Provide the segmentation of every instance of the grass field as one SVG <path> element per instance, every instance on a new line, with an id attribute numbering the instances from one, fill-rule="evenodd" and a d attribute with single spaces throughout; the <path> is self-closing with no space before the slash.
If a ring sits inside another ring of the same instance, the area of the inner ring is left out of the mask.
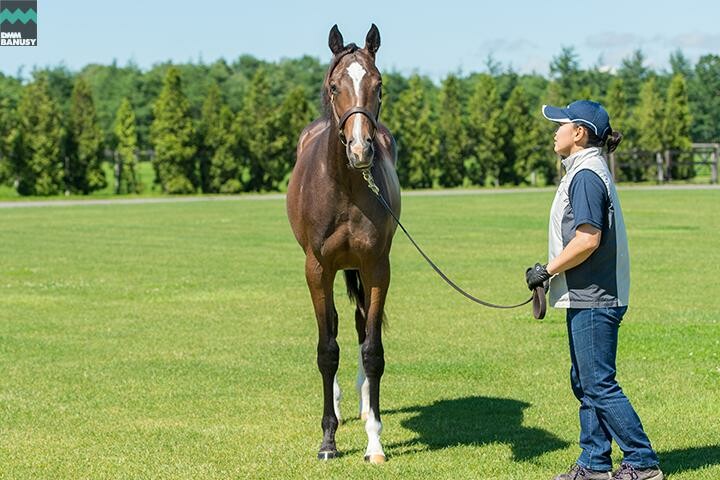
<path id="1" fill-rule="evenodd" d="M 338 275 L 336 298 L 340 320 L 341 365 L 339 373 L 346 421 L 337 433 L 341 458 L 326 464 L 314 459 L 320 442 L 321 384 L 315 361 L 316 326 L 303 275 L 304 258 L 289 230 L 282 200 L 0 209 L 0 479 L 413 478 L 546 479 L 573 463 L 578 455 L 577 403 L 569 388 L 569 365 L 563 311 L 552 311 L 542 323 L 532 319 L 530 310 L 496 311 L 475 306 L 441 283 L 398 231 L 392 253 L 393 277 L 388 304 L 389 327 L 384 335 L 387 366 L 382 384 L 383 441 L 389 462 L 379 468 L 362 463 L 366 437 L 362 423 L 352 417 L 358 407 L 354 387 L 357 357 L 352 312 Z M 640 415 L 670 479 L 720 479 L 720 381 L 719 264 L 720 190 L 676 191 L 621 191 L 632 256 L 631 306 L 622 326 L 618 361 L 620 382 Z M 405 197 L 402 220 L 429 254 L 464 287 L 494 302 L 512 302 L 524 298 L 523 269 L 545 255 L 547 213 L 553 194 L 549 192 L 528 192 L 503 195 Z"/>

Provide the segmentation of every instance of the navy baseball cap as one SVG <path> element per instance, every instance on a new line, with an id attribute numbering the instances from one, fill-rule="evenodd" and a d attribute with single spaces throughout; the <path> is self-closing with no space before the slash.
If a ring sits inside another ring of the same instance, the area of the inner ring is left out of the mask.
<path id="1" fill-rule="evenodd" d="M 561 123 L 580 123 L 592 129 L 596 136 L 604 141 L 611 129 L 609 117 L 608 113 L 600 103 L 588 100 L 579 100 L 570 104 L 565 108 L 543 105 L 542 110 L 544 117 L 554 122 Z"/>

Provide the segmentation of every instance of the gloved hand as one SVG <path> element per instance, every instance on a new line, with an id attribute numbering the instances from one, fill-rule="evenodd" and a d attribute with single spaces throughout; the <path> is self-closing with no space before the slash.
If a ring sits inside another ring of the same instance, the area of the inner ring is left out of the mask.
<path id="1" fill-rule="evenodd" d="M 529 289 L 533 291 L 536 287 L 543 286 L 550 279 L 551 275 L 547 272 L 546 265 L 541 265 L 540 263 L 536 263 L 534 267 L 528 268 L 526 271 L 526 281 Z"/>

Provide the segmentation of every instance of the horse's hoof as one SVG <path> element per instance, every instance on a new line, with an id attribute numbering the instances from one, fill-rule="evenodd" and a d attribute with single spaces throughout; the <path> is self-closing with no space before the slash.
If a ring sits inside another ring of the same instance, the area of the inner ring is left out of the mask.
<path id="1" fill-rule="evenodd" d="M 331 451 L 320 451 L 317 456 L 318 460 L 324 460 L 324 461 L 333 459 L 338 457 L 338 453 L 335 449 Z"/>
<path id="2" fill-rule="evenodd" d="M 370 462 L 369 463 L 378 465 L 379 464 L 384 464 L 386 459 L 385 455 L 381 454 L 370 454 L 372 455 L 367 455 L 364 457 L 366 462 Z"/>

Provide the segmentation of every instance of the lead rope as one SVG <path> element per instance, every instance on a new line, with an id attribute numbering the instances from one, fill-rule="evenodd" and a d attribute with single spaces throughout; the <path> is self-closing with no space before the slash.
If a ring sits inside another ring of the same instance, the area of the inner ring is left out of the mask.
<path id="1" fill-rule="evenodd" d="M 533 311 L 535 318 L 540 319 L 544 318 L 546 308 L 545 297 L 545 289 L 541 286 L 533 290 L 533 295 L 528 299 L 521 303 L 513 305 L 500 305 L 487 302 L 480 299 L 468 293 L 446 276 L 424 252 L 415 241 L 392 211 L 387 203 L 380 193 L 379 188 L 376 184 L 369 168 L 362 170 L 362 175 L 371 191 L 373 192 L 383 206 L 396 222 L 416 249 L 427 262 L 443 280 L 458 292 L 470 300 L 481 305 L 498 309 L 508 309 L 520 307 L 533 301 Z"/>

